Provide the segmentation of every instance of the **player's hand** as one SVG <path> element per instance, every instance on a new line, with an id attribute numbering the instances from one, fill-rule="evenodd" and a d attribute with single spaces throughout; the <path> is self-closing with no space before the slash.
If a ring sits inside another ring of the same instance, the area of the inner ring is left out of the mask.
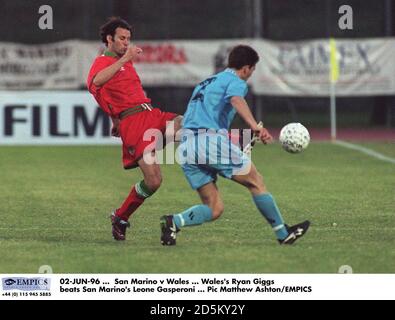
<path id="1" fill-rule="evenodd" d="M 255 133 L 264 144 L 267 144 L 272 142 L 273 140 L 273 138 L 266 128 L 257 128 L 257 130 L 255 130 Z"/>
<path id="2" fill-rule="evenodd" d="M 130 46 L 124 55 L 123 55 L 121 59 L 123 59 L 125 62 L 133 60 L 140 54 L 144 51 L 140 48 L 136 46 Z"/>
<path id="3" fill-rule="evenodd" d="M 115 137 L 120 137 L 120 123 L 119 119 L 118 119 L 114 117 L 112 117 L 112 122 L 111 135 Z"/>
<path id="4" fill-rule="evenodd" d="M 119 125 L 113 125 L 111 131 L 111 135 L 115 137 L 120 137 L 120 134 Z"/>

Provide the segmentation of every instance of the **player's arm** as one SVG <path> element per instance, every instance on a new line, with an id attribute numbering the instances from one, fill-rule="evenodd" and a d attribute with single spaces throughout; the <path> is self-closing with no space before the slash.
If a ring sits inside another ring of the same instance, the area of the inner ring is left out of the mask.
<path id="1" fill-rule="evenodd" d="M 112 78 L 120 69 L 123 65 L 129 61 L 132 61 L 136 56 L 142 52 L 142 49 L 138 47 L 134 46 L 131 46 L 122 57 L 115 62 L 109 66 L 98 72 L 94 77 L 92 82 L 95 86 L 100 87 L 102 86 Z"/>
<path id="2" fill-rule="evenodd" d="M 250 109 L 246 101 L 243 97 L 237 96 L 233 96 L 230 100 L 230 102 L 237 112 L 241 117 L 257 135 L 259 135 L 260 140 L 265 143 L 271 142 L 273 138 L 267 130 L 266 128 L 261 128 L 259 127 L 257 122 L 252 114 Z"/>

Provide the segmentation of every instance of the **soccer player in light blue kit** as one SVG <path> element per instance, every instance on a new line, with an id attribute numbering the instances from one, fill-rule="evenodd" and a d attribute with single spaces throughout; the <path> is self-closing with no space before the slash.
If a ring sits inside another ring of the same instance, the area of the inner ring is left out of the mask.
<path id="1" fill-rule="evenodd" d="M 229 55 L 227 69 L 201 82 L 195 89 L 189 102 L 183 121 L 183 137 L 179 149 L 179 158 L 183 160 L 182 168 L 186 177 L 192 188 L 198 192 L 203 204 L 196 205 L 180 213 L 161 217 L 161 244 L 166 245 L 176 245 L 176 233 L 183 227 L 197 225 L 217 219 L 222 214 L 224 207 L 216 182 L 218 174 L 234 181 L 246 187 L 252 195 L 255 205 L 271 226 L 280 244 L 291 244 L 304 235 L 310 224 L 308 220 L 293 226 L 289 226 L 285 224 L 274 198 L 268 191 L 261 176 L 254 165 L 238 146 L 232 144 L 227 133 L 234 117 L 237 112 L 264 144 L 271 142 L 272 138 L 267 129 L 259 127 L 251 112 L 245 98 L 248 90 L 246 81 L 252 75 L 259 60 L 257 52 L 249 46 L 240 45 L 233 48 Z"/>

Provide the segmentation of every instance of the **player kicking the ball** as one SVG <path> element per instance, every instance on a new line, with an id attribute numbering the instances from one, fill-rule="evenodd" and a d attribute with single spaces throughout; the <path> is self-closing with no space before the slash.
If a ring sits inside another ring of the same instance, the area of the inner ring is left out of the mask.
<path id="1" fill-rule="evenodd" d="M 203 204 L 197 205 L 177 214 L 161 217 L 161 244 L 166 245 L 176 245 L 176 233 L 184 227 L 197 225 L 217 219 L 222 214 L 224 207 L 216 182 L 218 174 L 234 181 L 244 186 L 251 192 L 255 205 L 271 226 L 280 244 L 291 244 L 304 235 L 309 228 L 310 222 L 306 221 L 292 226 L 286 225 L 273 197 L 268 191 L 261 176 L 252 162 L 240 148 L 230 142 L 228 132 L 231 122 L 237 112 L 255 133 L 264 144 L 272 142 L 272 137 L 266 129 L 258 125 L 251 112 L 244 98 L 247 92 L 246 80 L 252 75 L 259 58 L 257 52 L 249 46 L 239 45 L 230 52 L 227 69 L 201 82 L 195 89 L 188 105 L 183 122 L 183 135 L 182 142 L 178 148 L 180 157 L 184 162 L 182 168 L 187 179 L 193 189 L 197 190 Z"/>
<path id="2" fill-rule="evenodd" d="M 179 129 L 182 117 L 172 113 L 161 111 L 150 104 L 151 100 L 145 95 L 138 75 L 133 65 L 133 60 L 143 51 L 135 46 L 130 46 L 131 28 L 127 22 L 119 18 L 110 18 L 108 22 L 101 27 L 101 34 L 102 40 L 106 45 L 106 51 L 100 56 L 96 58 L 90 70 L 87 81 L 88 89 L 103 110 L 111 117 L 113 122 L 112 135 L 121 137 L 123 145 L 123 165 L 125 169 L 139 167 L 143 173 L 144 179 L 133 186 L 129 194 L 121 206 L 111 214 L 112 232 L 114 240 L 125 240 L 126 229 L 130 226 L 128 221 L 133 212 L 160 187 L 162 179 L 159 165 L 153 161 L 155 154 L 155 146 L 149 141 L 144 141 L 143 136 L 148 129 L 158 129 L 165 134 L 167 122 L 173 119 L 175 132 Z"/>

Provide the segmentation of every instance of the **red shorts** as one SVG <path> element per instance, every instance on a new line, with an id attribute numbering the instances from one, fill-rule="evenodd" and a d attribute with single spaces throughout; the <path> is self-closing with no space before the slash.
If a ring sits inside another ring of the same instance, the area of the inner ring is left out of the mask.
<path id="1" fill-rule="evenodd" d="M 145 132 L 149 129 L 157 129 L 164 133 L 166 129 L 167 122 L 172 120 L 179 115 L 169 112 L 163 112 L 157 108 L 152 109 L 152 111 L 146 110 L 129 116 L 120 121 L 120 133 L 123 144 L 123 165 L 125 169 L 130 169 L 138 166 L 137 161 L 143 157 L 144 153 L 153 151 L 156 148 L 151 143 L 156 139 L 153 137 L 148 141 L 144 141 L 143 137 Z"/>

